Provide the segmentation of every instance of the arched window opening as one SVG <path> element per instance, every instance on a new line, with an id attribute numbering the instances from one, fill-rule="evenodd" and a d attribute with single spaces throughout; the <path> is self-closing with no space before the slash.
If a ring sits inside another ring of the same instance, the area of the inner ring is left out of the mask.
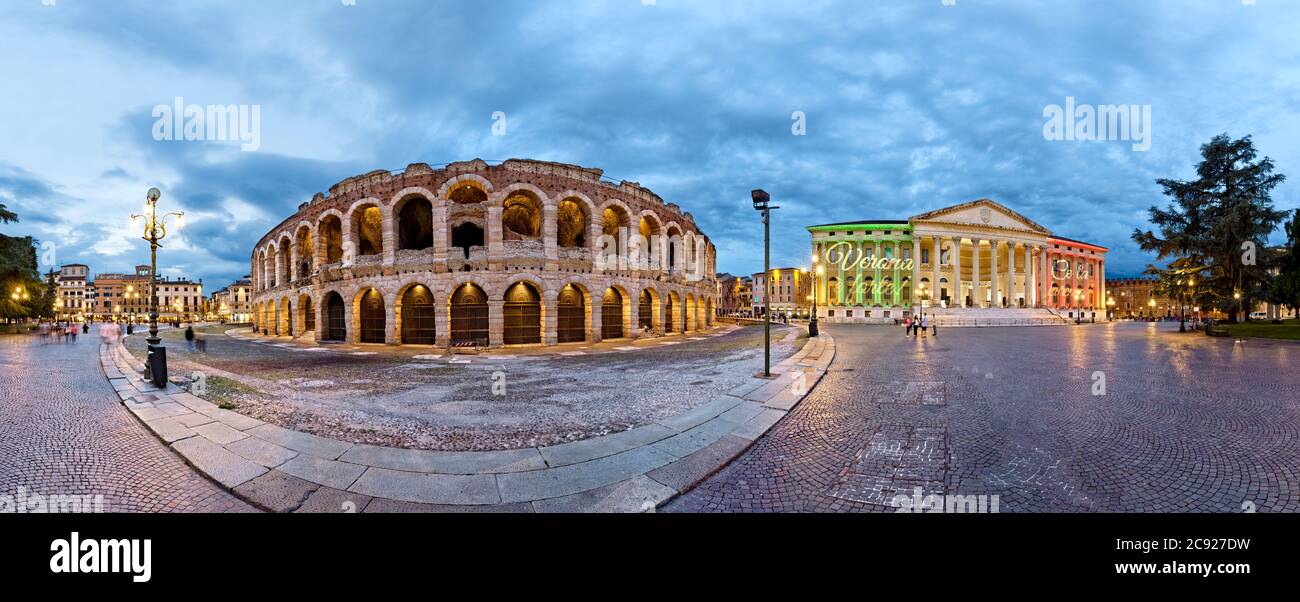
<path id="1" fill-rule="evenodd" d="M 418 284 L 411 287 L 403 294 L 401 305 L 401 343 L 410 344 L 433 345 L 436 337 L 435 304 L 433 294 L 427 287 Z"/>
<path id="2" fill-rule="evenodd" d="M 489 311 L 486 294 L 482 289 L 470 282 L 456 288 L 451 299 L 450 316 L 452 345 L 468 345 L 486 346 L 489 341 Z"/>
<path id="3" fill-rule="evenodd" d="M 607 339 L 623 338 L 624 334 L 623 329 L 623 296 L 613 287 L 606 289 L 602 300 L 601 311 L 601 339 Z"/>
<path id="4" fill-rule="evenodd" d="M 582 291 L 573 285 L 565 285 L 559 293 L 557 307 L 557 343 L 581 342 L 585 340 L 585 305 Z"/>
<path id="5" fill-rule="evenodd" d="M 359 343 L 385 343 L 386 312 L 383 299 L 379 292 L 372 288 L 363 295 L 360 301 L 360 318 Z"/>
<path id="6" fill-rule="evenodd" d="M 505 294 L 503 311 L 504 325 L 504 344 L 533 344 L 541 342 L 541 299 L 537 290 L 527 283 L 519 282 L 510 287 Z"/>
<path id="7" fill-rule="evenodd" d="M 585 238 L 587 226 L 587 218 L 583 207 L 575 201 L 566 199 L 560 203 L 557 209 L 557 245 L 561 247 L 580 248 L 585 246 L 586 242 Z"/>
<path id="8" fill-rule="evenodd" d="M 399 249 L 412 250 L 426 249 L 433 246 L 432 204 L 424 197 L 416 197 L 408 200 L 403 204 L 398 217 Z"/>

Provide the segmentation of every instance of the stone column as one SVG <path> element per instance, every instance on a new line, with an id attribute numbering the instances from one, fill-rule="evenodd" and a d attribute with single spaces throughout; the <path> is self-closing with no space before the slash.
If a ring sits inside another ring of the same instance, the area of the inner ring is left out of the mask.
<path id="1" fill-rule="evenodd" d="M 388 298 L 384 299 L 385 305 L 385 344 L 390 345 L 398 345 L 398 340 L 396 303 L 397 297 L 395 294 Z"/>
<path id="2" fill-rule="evenodd" d="M 953 299 L 954 303 L 954 307 L 965 307 L 965 297 L 962 292 L 961 264 L 960 263 L 961 237 L 957 236 L 952 238 L 953 254 L 953 288 L 954 294 Z"/>
<path id="3" fill-rule="evenodd" d="M 981 291 L 980 260 L 980 239 L 972 238 L 973 253 L 972 264 L 973 273 L 972 282 L 972 294 L 973 306 L 977 308 L 984 307 Z"/>
<path id="4" fill-rule="evenodd" d="M 941 239 L 937 235 L 932 237 L 932 248 L 930 256 L 932 271 L 930 302 L 932 307 L 939 306 L 941 289 L 940 282 Z"/>
<path id="5" fill-rule="evenodd" d="M 1032 248 L 1029 244 L 1024 244 L 1024 261 L 1023 265 L 1024 275 L 1024 290 L 1025 308 L 1031 308 L 1035 306 L 1036 300 L 1032 293 L 1033 289 L 1032 284 L 1033 265 L 1034 267 Z"/>
<path id="6" fill-rule="evenodd" d="M 913 266 L 911 278 L 911 298 L 907 300 L 909 306 L 915 305 L 919 306 L 921 302 L 919 293 L 921 262 L 920 252 L 921 248 L 920 239 L 914 232 L 913 237 L 912 258 Z"/>
<path id="7" fill-rule="evenodd" d="M 433 233 L 433 260 L 435 264 L 434 271 L 439 272 L 446 271 L 446 262 L 448 258 L 449 246 L 449 234 L 448 230 L 446 201 L 434 201 L 431 214 Z"/>
<path id="8" fill-rule="evenodd" d="M 602 299 L 596 299 L 594 293 L 586 309 L 588 315 L 587 326 L 587 342 L 596 343 L 601 341 L 602 322 L 604 318 L 603 311 Z M 621 316 L 611 316 L 611 319 L 621 320 Z"/>
<path id="9" fill-rule="evenodd" d="M 553 345 L 557 344 L 558 311 L 558 303 L 556 298 L 552 295 L 548 295 L 542 299 L 542 327 L 541 340 L 544 345 Z"/>
<path id="10" fill-rule="evenodd" d="M 624 302 L 630 323 L 625 322 L 624 335 L 626 338 L 635 339 L 640 337 L 640 313 L 639 292 L 636 292 L 638 296 L 630 298 L 625 298 Z"/>
<path id="11" fill-rule="evenodd" d="M 999 263 L 999 242 L 996 238 L 990 240 L 991 267 L 990 272 L 991 287 L 990 294 L 991 299 L 990 304 L 993 307 L 1001 307 L 1000 300 L 999 286 L 1000 282 Z"/>
<path id="12" fill-rule="evenodd" d="M 446 347 L 450 342 L 450 306 L 445 300 L 451 298 L 451 292 L 444 292 L 435 299 L 434 307 L 435 329 L 435 344 L 440 347 Z M 437 301 L 441 299 L 445 301 Z"/>
<path id="13" fill-rule="evenodd" d="M 1070 253 L 1071 273 L 1071 283 L 1072 289 L 1070 297 L 1070 308 L 1076 310 L 1079 308 L 1079 301 L 1077 295 L 1079 286 L 1078 271 L 1079 256 Z"/>
<path id="14" fill-rule="evenodd" d="M 382 252 L 382 259 L 384 266 L 390 266 L 395 264 L 398 243 L 396 231 L 396 218 L 393 213 L 390 205 L 381 205 L 382 243 L 383 247 Z"/>
<path id="15" fill-rule="evenodd" d="M 557 205 L 547 203 L 543 206 L 542 233 L 544 248 L 545 267 L 548 271 L 558 269 L 557 218 Z"/>
<path id="16" fill-rule="evenodd" d="M 1105 269 L 1105 264 L 1103 259 L 1098 262 L 1098 278 L 1101 294 L 1101 306 L 1105 315 L 1108 315 L 1109 307 L 1110 307 L 1107 302 L 1108 298 L 1106 290 Z"/>
<path id="17" fill-rule="evenodd" d="M 489 264 L 493 269 L 503 268 L 504 258 L 502 215 L 503 210 L 501 206 L 502 199 L 497 199 L 497 201 L 491 204 L 488 209 L 486 229 L 487 245 Z"/>
<path id="18" fill-rule="evenodd" d="M 872 299 L 873 297 L 873 305 L 882 305 L 882 273 L 879 262 L 882 250 L 882 245 L 880 240 L 876 238 L 873 242 L 873 288 Z"/>
<path id="19" fill-rule="evenodd" d="M 1051 293 L 1050 288 L 1051 272 L 1049 264 L 1049 248 L 1043 245 L 1040 249 L 1040 273 L 1038 278 L 1038 282 L 1040 291 L 1039 301 L 1041 306 L 1046 307 L 1051 307 Z"/>
<path id="20" fill-rule="evenodd" d="M 1007 263 L 1007 280 L 1004 298 L 1006 298 L 1006 307 L 1018 307 L 1014 300 L 1014 294 L 1016 287 L 1015 260 L 1015 241 L 1010 239 L 1007 243 L 1008 256 Z"/>
<path id="21" fill-rule="evenodd" d="M 489 309 L 489 347 L 502 347 L 504 344 L 504 318 L 503 313 L 504 301 L 496 299 L 489 299 L 488 303 Z"/>
<path id="22" fill-rule="evenodd" d="M 298 245 L 296 241 L 290 243 L 289 248 L 289 253 L 290 257 L 289 261 L 288 280 L 293 281 L 300 278 L 298 266 Z"/>

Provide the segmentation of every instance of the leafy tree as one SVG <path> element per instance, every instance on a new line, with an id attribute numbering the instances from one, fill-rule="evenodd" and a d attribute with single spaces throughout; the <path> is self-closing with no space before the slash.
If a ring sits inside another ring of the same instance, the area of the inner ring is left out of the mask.
<path id="1" fill-rule="evenodd" d="M 1264 298 L 1271 286 L 1270 270 L 1257 258 L 1264 253 L 1268 236 L 1286 216 L 1285 212 L 1274 209 L 1270 193 L 1286 176 L 1273 173 L 1274 163 L 1268 156 L 1256 161 L 1257 153 L 1250 136 L 1234 140 L 1222 133 L 1200 148 L 1202 160 L 1196 167 L 1197 179 L 1186 181 L 1164 178 L 1156 180 L 1173 202 L 1164 210 L 1154 206 L 1149 209 L 1150 220 L 1161 232 L 1135 230 L 1132 236 L 1143 250 L 1156 253 L 1157 261 L 1180 260 L 1177 268 L 1170 266 L 1179 275 L 1196 273 L 1198 294 L 1210 305 L 1227 308 L 1232 321 L 1236 321 L 1244 303 Z M 1163 278 L 1175 276 L 1153 266 L 1151 270 Z M 1255 252 L 1242 247 L 1249 242 Z"/>
<path id="2" fill-rule="evenodd" d="M 20 320 L 38 315 L 35 310 L 42 308 L 44 303 L 43 298 L 47 296 L 47 288 L 40 280 L 37 265 L 35 241 L 30 237 L 12 237 L 0 233 L 0 317 L 7 321 Z M 18 216 L 0 204 L 0 223 L 18 222 Z"/>
<path id="3" fill-rule="evenodd" d="M 1288 237 L 1288 241 L 1277 264 L 1278 274 L 1274 280 L 1272 288 L 1269 293 L 1269 300 L 1274 303 L 1295 309 L 1300 307 L 1300 209 L 1296 209 L 1285 227 Z"/>

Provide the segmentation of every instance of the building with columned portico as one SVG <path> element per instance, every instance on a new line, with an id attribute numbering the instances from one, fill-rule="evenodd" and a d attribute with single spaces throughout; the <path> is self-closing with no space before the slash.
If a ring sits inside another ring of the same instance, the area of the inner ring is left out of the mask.
<path id="1" fill-rule="evenodd" d="M 1106 247 L 1061 236 L 993 200 L 981 199 L 916 215 L 906 220 L 864 220 L 809 226 L 814 256 L 823 269 L 815 284 L 819 317 L 834 322 L 891 322 L 925 311 L 940 324 L 956 326 L 1010 325 L 1041 325 L 1106 319 L 1105 265 Z"/>

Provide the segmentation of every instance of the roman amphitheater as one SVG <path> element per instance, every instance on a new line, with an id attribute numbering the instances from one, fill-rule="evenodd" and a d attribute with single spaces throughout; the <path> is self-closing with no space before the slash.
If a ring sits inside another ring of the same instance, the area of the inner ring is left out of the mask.
<path id="1" fill-rule="evenodd" d="M 495 166 L 476 159 L 435 168 L 417 162 L 401 172 L 376 171 L 339 182 L 326 194 L 318 193 L 260 240 L 252 254 L 254 326 L 263 335 L 366 344 L 490 347 L 585 342 L 677 334 L 711 327 L 716 294 L 714 246 L 695 224 L 691 215 L 634 182 L 605 180 L 600 169 L 529 160 L 507 160 Z"/>

